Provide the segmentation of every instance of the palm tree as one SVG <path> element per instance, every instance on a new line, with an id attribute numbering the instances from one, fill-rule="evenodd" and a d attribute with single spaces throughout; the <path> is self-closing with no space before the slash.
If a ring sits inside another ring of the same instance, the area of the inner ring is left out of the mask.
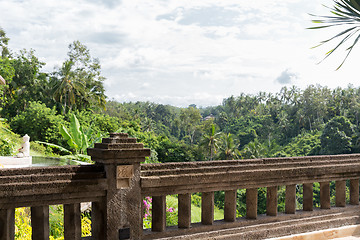
<path id="1" fill-rule="evenodd" d="M 205 133 L 203 136 L 202 145 L 204 145 L 206 147 L 210 154 L 210 160 L 213 160 L 214 155 L 219 147 L 217 143 L 221 132 L 216 132 L 214 123 L 212 124 L 209 132 Z"/>
<path id="2" fill-rule="evenodd" d="M 255 139 L 247 144 L 244 148 L 242 152 L 244 157 L 247 159 L 254 159 L 261 158 L 266 156 L 266 150 L 263 145 L 259 142 L 257 138 L 255 138 Z"/>
<path id="3" fill-rule="evenodd" d="M 240 144 L 237 144 L 233 137 L 233 136 L 231 133 L 225 134 L 225 132 L 222 136 L 222 146 L 219 148 L 222 150 L 222 154 L 220 155 L 224 155 L 226 160 L 228 160 L 239 159 L 240 153 L 238 149 Z"/>
<path id="4" fill-rule="evenodd" d="M 53 96 L 55 100 L 62 104 L 63 108 L 63 112 L 65 115 L 67 109 L 71 110 L 74 105 L 76 105 L 77 98 L 80 96 L 84 96 L 84 90 L 85 86 L 82 80 L 77 78 L 75 74 L 72 69 L 74 62 L 69 60 L 64 62 L 62 67 L 58 73 L 60 79 L 56 78 L 53 79 Z"/>
<path id="5" fill-rule="evenodd" d="M 311 15 L 319 18 L 312 21 L 314 23 L 318 23 L 323 25 L 309 28 L 310 29 L 318 29 L 331 27 L 338 26 L 347 26 L 348 28 L 328 39 L 321 42 L 317 47 L 322 45 L 337 38 L 342 38 L 342 40 L 332 49 L 326 53 L 325 59 L 331 55 L 336 49 L 341 46 L 348 40 L 352 38 L 354 40 L 350 46 L 346 49 L 347 53 L 343 61 L 336 70 L 337 70 L 342 66 L 349 55 L 360 38 L 360 0 L 333 0 L 334 4 L 333 8 L 328 7 L 333 15 L 331 16 L 321 16 Z"/>

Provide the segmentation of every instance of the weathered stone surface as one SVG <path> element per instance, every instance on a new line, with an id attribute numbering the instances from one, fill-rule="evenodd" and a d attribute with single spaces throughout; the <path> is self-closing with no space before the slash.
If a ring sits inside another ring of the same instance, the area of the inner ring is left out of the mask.
<path id="1" fill-rule="evenodd" d="M 336 198 L 336 206 L 339 207 L 345 207 L 346 205 L 346 181 L 337 181 L 335 182 Z"/>
<path id="2" fill-rule="evenodd" d="M 250 189 L 246 189 L 246 218 L 249 219 L 255 219 L 257 218 L 257 214 L 258 196 L 258 190 L 257 188 L 254 188 Z"/>
<path id="3" fill-rule="evenodd" d="M 330 163 L 324 163 L 324 157 L 320 157 L 318 162 L 313 156 L 311 161 L 306 160 L 306 165 L 300 166 L 290 166 L 286 161 L 282 164 L 278 162 L 275 165 L 271 164 L 258 163 L 256 167 L 252 166 L 255 163 L 247 164 L 243 166 L 226 166 L 227 162 L 226 160 L 223 167 L 218 166 L 219 163 L 209 162 L 208 165 L 198 163 L 186 164 L 186 169 L 181 169 L 180 164 L 165 164 L 161 167 L 157 165 L 153 167 L 147 165 L 142 167 L 142 178 L 141 183 L 143 195 L 152 194 L 154 195 L 163 194 L 169 191 L 168 194 L 179 193 L 184 193 L 190 190 L 194 192 L 201 191 L 228 190 L 235 186 L 239 188 L 269 187 L 274 186 L 304 183 L 322 182 L 334 180 L 342 180 L 356 178 L 360 175 L 360 159 L 356 159 L 356 163 L 345 163 L 332 159 Z M 321 159 L 323 165 L 317 165 Z M 195 184 L 188 185 L 188 181 Z M 353 159 L 356 156 L 352 155 Z M 223 161 L 216 161 L 221 163 Z"/>
<path id="4" fill-rule="evenodd" d="M 39 206 L 37 207 L 32 207 L 31 210 L 31 214 L 32 234 L 32 239 L 35 240 L 49 240 L 49 206 Z"/>
<path id="5" fill-rule="evenodd" d="M 149 164 L 140 165 L 150 153 L 150 149 L 144 149 L 142 143 L 136 143 L 136 138 L 129 138 L 127 134 L 110 134 L 110 138 L 105 139 L 88 152 L 97 164 L 90 166 L 74 166 L 18 169 L 0 169 L 0 233 L 8 239 L 13 239 L 12 230 L 13 214 L 14 207 L 23 206 L 33 206 L 35 223 L 38 219 L 39 232 L 36 236 L 45 235 L 46 209 L 48 205 L 57 203 L 64 204 L 66 235 L 68 239 L 80 239 L 79 210 L 79 202 L 92 202 L 93 239 L 119 239 L 119 232 L 130 228 L 130 239 L 152 239 L 168 237 L 174 239 L 260 239 L 336 226 L 356 223 L 360 221 L 359 198 L 360 154 L 329 156 L 321 156 L 220 161 L 183 163 Z M 336 181 L 337 205 L 343 208 L 320 209 L 313 208 L 312 199 L 312 184 L 320 181 L 321 201 L 321 208 L 330 208 L 329 181 Z M 179 226 L 166 227 L 166 194 L 178 194 L 179 206 Z M 142 196 L 153 196 L 153 228 L 151 232 L 142 230 Z M 191 194 L 195 192 L 202 192 L 202 223 L 191 224 Z M 214 221 L 214 191 L 225 191 L 224 221 Z M 247 218 L 236 219 L 236 191 L 241 188 L 246 189 Z M 257 214 L 257 191 L 258 187 L 267 187 L 267 216 Z M 277 213 L 277 186 L 286 186 L 285 213 Z M 304 211 L 296 211 L 295 193 L 297 184 L 304 184 Z M 350 179 L 351 205 L 346 207 L 344 197 L 345 181 Z M 35 217 L 37 211 L 44 217 Z M 1 224 L 7 220 L 10 224 Z"/>
<path id="6" fill-rule="evenodd" d="M 64 238 L 66 239 L 81 240 L 81 217 L 80 204 L 78 203 L 76 204 L 64 204 Z"/>
<path id="7" fill-rule="evenodd" d="M 0 209 L 0 239 L 3 240 L 14 240 L 15 228 L 15 209 L 13 208 L 10 208 L 6 209 Z"/>
<path id="8" fill-rule="evenodd" d="M 95 159 L 94 161 L 105 164 L 108 162 L 112 162 L 106 160 L 110 160 L 135 159 L 133 160 L 150 156 L 150 149 L 101 149 L 89 148 L 87 151 L 90 156 Z"/>
<path id="9" fill-rule="evenodd" d="M 178 224 L 179 228 L 190 228 L 191 226 L 191 194 L 189 193 L 185 194 L 179 194 L 178 197 Z"/>
<path id="10" fill-rule="evenodd" d="M 166 196 L 157 196 L 152 198 L 152 226 L 151 230 L 157 232 L 161 232 L 165 231 L 166 225 Z"/>
<path id="11" fill-rule="evenodd" d="M 202 192 L 201 199 L 201 223 L 205 225 L 212 225 L 214 221 L 214 192 Z"/>
<path id="12" fill-rule="evenodd" d="M 230 191 L 225 191 L 224 208 L 224 220 L 228 222 L 234 222 L 236 219 L 236 214 L 237 196 L 237 190 L 228 190 Z"/>
<path id="13" fill-rule="evenodd" d="M 308 184 L 303 184 L 303 210 L 306 211 L 313 211 L 313 183 L 306 183 Z"/>
<path id="14" fill-rule="evenodd" d="M 145 157 L 150 156 L 150 149 L 144 149 L 142 144 L 136 143 L 136 138 L 129 138 L 127 134 L 118 133 L 114 133 L 107 139 L 103 139 L 101 144 L 96 144 L 94 149 L 88 149 L 88 153 L 96 163 L 104 165 L 106 174 L 107 184 L 107 193 L 103 202 L 97 204 L 96 214 L 104 216 L 104 220 L 105 230 L 97 229 L 95 233 L 99 236 L 99 232 L 104 231 L 104 239 L 119 239 L 119 230 L 122 229 L 130 228 L 130 239 L 142 239 L 142 215 L 140 179 L 140 162 L 145 161 Z"/>
<path id="15" fill-rule="evenodd" d="M 269 187 L 267 188 L 266 203 L 266 214 L 270 216 L 276 216 L 277 214 L 278 201 L 277 194 L 278 187 L 276 186 L 274 187 Z"/>
<path id="16" fill-rule="evenodd" d="M 288 185 L 286 186 L 285 205 L 285 213 L 288 214 L 295 214 L 296 210 L 296 185 Z"/>
<path id="17" fill-rule="evenodd" d="M 192 224 L 192 228 L 186 229 L 168 228 L 168 231 L 162 232 L 155 232 L 144 231 L 144 239 L 169 239 L 173 240 L 184 239 L 188 240 L 197 239 L 232 239 L 236 240 L 241 239 L 267 239 L 273 237 L 277 237 L 331 228 L 347 225 L 357 224 L 359 220 L 360 209 L 356 206 L 351 206 L 348 208 L 340 208 L 324 210 L 315 209 L 311 212 L 307 211 L 299 211 L 295 214 L 286 214 L 280 213 L 275 217 L 271 216 L 259 215 L 257 219 L 253 220 L 244 220 L 243 218 L 239 219 L 235 222 L 215 221 L 213 225 Z"/>
<path id="18" fill-rule="evenodd" d="M 328 182 L 320 182 L 320 203 L 321 209 L 330 209 L 331 205 L 330 204 L 330 183 Z"/>
<path id="19" fill-rule="evenodd" d="M 103 149 L 137 149 L 141 148 L 140 149 L 144 147 L 142 143 L 113 143 L 109 144 L 103 143 L 95 143 L 94 148 Z"/>
<path id="20" fill-rule="evenodd" d="M 355 205 L 359 205 L 359 179 L 351 179 L 350 182 L 350 204 Z"/>

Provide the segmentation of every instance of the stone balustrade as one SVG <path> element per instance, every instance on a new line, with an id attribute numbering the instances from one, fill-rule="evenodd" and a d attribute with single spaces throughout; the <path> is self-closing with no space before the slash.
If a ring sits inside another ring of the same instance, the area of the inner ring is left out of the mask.
<path id="1" fill-rule="evenodd" d="M 360 154 L 351 155 L 322 156 L 244 160 L 155 164 L 144 164 L 141 168 L 141 186 L 142 196 L 153 196 L 152 215 L 153 219 L 151 231 L 144 231 L 144 239 L 168 238 L 175 239 L 197 239 L 211 237 L 215 239 L 261 239 L 310 231 L 345 225 L 359 223 L 359 196 Z M 166 227 L 165 196 L 171 194 L 178 194 L 178 227 Z M 214 191 L 225 191 L 224 216 L 223 221 L 214 221 Z M 192 193 L 201 193 L 202 200 L 201 209 L 201 223 L 191 223 L 191 197 Z M 238 189 L 246 189 L 246 217 L 236 219 L 236 213 L 237 197 L 236 193 Z M 258 188 L 266 188 L 266 215 L 258 215 Z M 285 208 L 284 213 L 278 213 L 278 189 L 281 185 L 286 187 Z M 313 196 L 313 185 L 316 181 L 320 183 L 320 209 L 314 209 Z M 296 206 L 296 186 L 302 186 L 303 190 L 302 199 L 302 209 L 297 211 Z M 335 206 L 330 206 L 330 181 L 335 181 L 336 197 Z M 346 183 L 349 179 L 350 199 L 350 206 L 346 207 Z"/>
<path id="2" fill-rule="evenodd" d="M 360 223 L 359 194 L 360 154 L 244 160 L 234 160 L 154 164 L 141 164 L 150 154 L 150 150 L 145 148 L 133 138 L 129 138 L 127 134 L 111 134 L 110 138 L 106 138 L 87 151 L 96 164 L 80 166 L 41 167 L 0 170 L 0 240 L 14 240 L 14 209 L 18 207 L 31 207 L 31 219 L 34 239 L 38 240 L 49 239 L 49 205 L 64 204 L 64 216 L 65 239 L 81 239 L 80 202 L 91 202 L 92 236 L 86 239 L 110 240 L 128 239 L 262 239 Z M 166 196 L 176 194 L 178 199 L 178 226 L 166 226 Z M 144 230 L 142 220 L 143 209 L 142 200 L 148 196 L 152 197 L 152 228 Z M 192 193 L 201 193 L 201 222 L 191 223 L 191 197 Z M 214 195 L 215 191 L 224 191 L 224 215 L 223 220 L 214 221 Z M 236 214 L 238 189 L 246 189 L 246 215 L 239 219 Z M 258 188 L 266 188 L 266 214 L 258 214 Z M 320 183 L 320 207 L 313 207 L 313 183 Z M 278 190 L 285 187 L 285 212 L 278 212 Z M 301 201 L 303 209 L 298 209 L 297 202 L 299 195 L 295 189 L 302 187 Z M 334 180 L 336 193 L 334 204 L 332 204 L 330 191 Z M 346 197 L 347 183 L 350 197 L 347 205 Z"/>

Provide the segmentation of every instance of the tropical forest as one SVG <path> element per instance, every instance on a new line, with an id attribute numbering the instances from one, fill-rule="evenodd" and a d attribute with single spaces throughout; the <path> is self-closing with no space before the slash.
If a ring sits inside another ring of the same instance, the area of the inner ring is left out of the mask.
<path id="1" fill-rule="evenodd" d="M 43 70 L 46 63 L 41 61 L 33 49 L 24 49 L 16 53 L 8 47 L 9 40 L 4 29 L 0 30 L 0 156 L 14 156 L 21 144 L 21 137 L 27 133 L 31 139 L 31 155 L 74 159 L 85 162 L 92 163 L 86 150 L 113 132 L 123 132 L 135 137 L 147 148 L 151 148 L 151 156 L 146 159 L 146 163 L 213 161 L 263 158 L 360 153 L 360 88 L 350 85 L 345 88 L 330 89 L 326 86 L 310 85 L 303 89 L 293 86 L 285 86 L 277 92 L 260 92 L 256 94 L 247 94 L 238 89 L 238 95 L 225 97 L 220 105 L 204 107 L 193 104 L 186 107 L 180 107 L 151 102 L 118 102 L 107 97 L 104 85 L 105 78 L 102 74 L 100 60 L 91 55 L 91 50 L 79 41 L 69 42 L 67 54 L 61 65 L 50 71 Z M 22 231 L 17 232 L 17 239 L 29 239 L 25 236 L 29 230 L 29 219 L 25 209 L 17 210 L 16 227 Z M 56 214 L 50 219 L 51 239 L 61 239 L 59 231 L 64 231 L 58 220 L 62 208 L 57 206 L 50 210 Z M 216 192 L 215 197 L 216 211 L 221 212 L 224 207 L 224 192 Z M 174 214 L 176 203 L 167 208 L 168 224 L 175 225 L 177 220 Z M 150 213 L 145 212 L 144 227 L 151 227 Z M 83 218 L 83 226 L 89 226 L 92 217 L 86 213 Z M 192 201 L 195 207 L 200 205 L 199 194 L 194 194 Z M 259 189 L 259 202 L 265 202 L 265 190 Z M 144 201 L 146 211 L 150 209 L 151 198 L 147 197 Z M 239 205 L 237 210 L 238 216 L 244 216 L 245 208 Z M 237 190 L 241 201 L 245 201 L 245 191 Z M 169 196 L 169 201 L 175 202 L 177 196 Z M 258 211 L 265 211 L 263 205 Z M 285 193 L 283 188 L 279 194 Z"/>

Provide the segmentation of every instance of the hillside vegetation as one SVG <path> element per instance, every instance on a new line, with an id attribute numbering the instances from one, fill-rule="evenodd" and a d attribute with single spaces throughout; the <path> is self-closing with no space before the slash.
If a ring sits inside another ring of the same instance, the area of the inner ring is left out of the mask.
<path id="1" fill-rule="evenodd" d="M 19 144 L 19 135 L 29 134 L 32 141 L 41 142 L 44 153 L 54 155 L 75 154 L 78 158 L 88 160 L 84 155 L 87 148 L 110 132 L 127 132 L 153 150 L 148 162 L 198 161 L 232 159 L 352 153 L 359 152 L 360 88 L 352 87 L 331 89 L 326 87 L 310 85 L 305 89 L 300 89 L 295 86 L 282 88 L 278 93 L 260 92 L 254 95 L 241 93 L 241 88 L 238 96 L 231 96 L 223 100 L 221 105 L 204 108 L 198 108 L 195 104 L 184 108 L 148 102 L 122 103 L 107 99 L 103 83 L 105 79 L 101 73 L 101 66 L 99 60 L 91 56 L 89 49 L 77 40 L 70 44 L 67 56 L 62 65 L 51 72 L 42 72 L 42 67 L 46 64 L 37 58 L 34 50 L 23 50 L 15 54 L 7 46 L 9 40 L 6 36 L 5 31 L 1 30 L 0 39 L 0 74 L 6 81 L 6 85 L 0 85 L 0 117 L 4 119 L 1 124 L 1 155 L 11 155 Z M 17 135 L 10 134 L 10 130 Z"/>

